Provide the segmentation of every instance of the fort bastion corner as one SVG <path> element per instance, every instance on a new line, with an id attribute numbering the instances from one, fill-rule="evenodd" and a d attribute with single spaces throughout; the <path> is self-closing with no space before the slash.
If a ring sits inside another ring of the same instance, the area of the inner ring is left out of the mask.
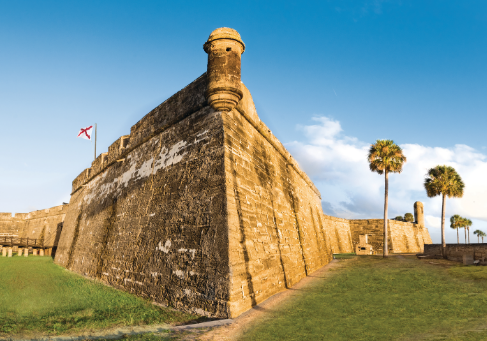
<path id="1" fill-rule="evenodd" d="M 55 262 L 68 269 L 162 304 L 202 315 L 227 318 L 237 316 L 276 293 L 291 287 L 301 279 L 331 261 L 333 253 L 356 252 L 377 253 L 382 251 L 383 219 L 349 220 L 323 215 L 320 193 L 290 154 L 259 118 L 249 91 L 241 81 L 241 58 L 246 46 L 237 31 L 229 28 L 219 28 L 211 33 L 203 47 L 208 56 L 208 71 L 151 111 L 132 127 L 129 134 L 118 139 L 73 181 L 70 203 L 63 206 L 62 227 L 56 246 Z M 420 252 L 431 240 L 424 223 L 422 203 L 414 205 L 417 224 L 390 220 L 389 244 L 392 252 Z M 0 227 L 8 226 L 0 215 Z"/>

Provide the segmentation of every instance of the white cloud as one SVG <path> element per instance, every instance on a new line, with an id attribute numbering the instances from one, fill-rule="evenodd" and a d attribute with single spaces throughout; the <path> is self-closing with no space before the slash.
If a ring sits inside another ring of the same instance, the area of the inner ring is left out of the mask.
<path id="1" fill-rule="evenodd" d="M 297 127 L 304 133 L 305 141 L 287 142 L 286 146 L 304 170 L 313 180 L 322 194 L 323 208 L 327 214 L 347 218 L 379 218 L 383 216 L 384 189 L 384 177 L 370 171 L 368 166 L 367 153 L 370 144 L 344 134 L 339 122 L 327 117 L 314 117 L 314 124 Z M 401 174 L 391 174 L 389 185 L 389 218 L 409 212 L 413 213 L 413 203 L 418 200 L 424 203 L 427 226 L 435 228 L 440 226 L 441 206 L 441 197 L 427 198 L 423 185 L 424 177 L 428 169 L 438 165 L 450 165 L 458 171 L 466 185 L 464 197 L 460 199 L 447 199 L 446 211 L 447 225 L 450 215 L 457 214 L 474 219 L 474 230 L 483 226 L 487 228 L 487 176 L 487 156 L 468 146 L 458 144 L 451 148 L 432 147 L 415 144 L 403 144 L 402 147 L 407 159 Z M 456 231 L 447 231 L 447 241 L 450 232 L 454 233 L 456 243 Z M 432 237 L 440 231 L 431 231 Z"/>
<path id="2" fill-rule="evenodd" d="M 439 228 L 441 227 L 441 218 L 437 216 L 425 215 L 425 223 L 428 227 Z"/>

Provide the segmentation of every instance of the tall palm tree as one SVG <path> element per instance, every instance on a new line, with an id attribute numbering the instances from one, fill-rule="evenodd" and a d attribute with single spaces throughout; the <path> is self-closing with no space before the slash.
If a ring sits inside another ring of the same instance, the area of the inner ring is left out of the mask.
<path id="1" fill-rule="evenodd" d="M 402 149 L 391 140 L 377 140 L 376 143 L 371 145 L 368 155 L 369 166 L 370 170 L 379 174 L 385 174 L 385 189 L 384 212 L 384 233 L 383 256 L 388 257 L 388 237 L 387 228 L 388 222 L 387 218 L 388 210 L 388 179 L 389 173 L 401 173 L 404 162 L 406 162 L 406 158 L 403 154 Z"/>
<path id="2" fill-rule="evenodd" d="M 470 244 L 470 228 L 472 225 L 472 221 L 470 219 L 466 219 L 465 217 L 465 228 L 467 229 L 468 237 L 468 244 Z"/>
<path id="3" fill-rule="evenodd" d="M 465 238 L 465 242 L 463 243 L 467 244 L 467 230 L 466 223 L 467 219 L 462 217 L 461 217 L 459 222 L 459 226 L 463 228 L 464 228 Z"/>
<path id="4" fill-rule="evenodd" d="M 464 218 L 460 216 L 458 216 L 457 220 L 457 224 L 459 228 L 464 228 L 465 234 L 465 245 L 467 242 L 467 235 L 465 227 L 466 218 Z"/>
<path id="5" fill-rule="evenodd" d="M 443 257 L 445 257 L 445 250 L 446 246 L 445 237 L 445 211 L 446 197 L 462 197 L 465 185 L 459 175 L 453 167 L 444 165 L 439 165 L 428 170 L 424 183 L 424 184 L 428 197 L 434 197 L 442 194 L 442 211 L 441 226 L 442 248 Z"/>
<path id="6" fill-rule="evenodd" d="M 481 231 L 480 237 L 482 238 L 482 244 L 484 241 L 484 237 L 486 237 L 487 235 L 485 232 Z"/>
<path id="7" fill-rule="evenodd" d="M 477 235 L 478 239 L 478 243 L 480 243 L 480 239 L 482 232 L 483 231 L 476 229 L 478 230 L 476 230 L 472 233 L 475 235 Z"/>
<path id="8" fill-rule="evenodd" d="M 459 230 L 461 217 L 457 214 L 454 214 L 450 219 L 450 226 L 452 229 L 456 229 L 457 233 L 457 244 L 459 244 Z"/>

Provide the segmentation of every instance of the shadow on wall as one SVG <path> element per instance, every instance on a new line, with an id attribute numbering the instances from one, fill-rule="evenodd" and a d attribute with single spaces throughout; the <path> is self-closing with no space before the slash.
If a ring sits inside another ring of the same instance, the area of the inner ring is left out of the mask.
<path id="1" fill-rule="evenodd" d="M 58 243 L 60 238 L 63 227 L 63 222 L 61 222 L 57 224 L 57 227 L 55 239 L 53 245 L 52 254 L 51 252 L 51 256 L 54 260 L 56 252 Z"/>

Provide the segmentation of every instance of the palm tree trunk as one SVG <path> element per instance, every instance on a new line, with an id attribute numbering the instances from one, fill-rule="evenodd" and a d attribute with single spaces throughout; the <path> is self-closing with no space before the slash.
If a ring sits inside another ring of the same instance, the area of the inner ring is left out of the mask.
<path id="1" fill-rule="evenodd" d="M 468 244 L 470 244 L 470 232 L 468 227 Z"/>
<path id="2" fill-rule="evenodd" d="M 465 244 L 467 244 L 467 229 L 468 228 L 464 227 L 465 237 Z"/>
<path id="3" fill-rule="evenodd" d="M 459 244 L 459 234 L 458 227 L 456 228 L 457 232 L 457 244 Z"/>
<path id="4" fill-rule="evenodd" d="M 441 229 L 442 249 L 442 255 L 445 259 L 446 257 L 446 253 L 445 230 L 445 211 L 446 197 L 444 193 L 443 195 L 442 206 L 442 210 Z"/>
<path id="5" fill-rule="evenodd" d="M 385 174 L 385 192 L 384 213 L 384 234 L 383 253 L 383 257 L 387 257 L 388 255 L 388 230 L 387 232 L 388 224 L 388 220 L 387 222 L 388 214 L 388 173 L 386 169 Z"/>
<path id="6" fill-rule="evenodd" d="M 478 243 L 480 243 L 480 236 L 478 235 L 477 234 L 478 238 Z"/>

